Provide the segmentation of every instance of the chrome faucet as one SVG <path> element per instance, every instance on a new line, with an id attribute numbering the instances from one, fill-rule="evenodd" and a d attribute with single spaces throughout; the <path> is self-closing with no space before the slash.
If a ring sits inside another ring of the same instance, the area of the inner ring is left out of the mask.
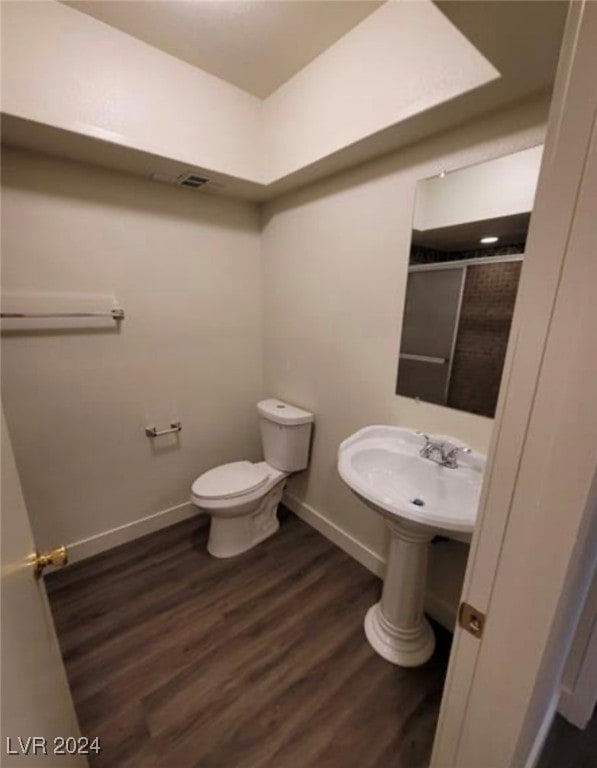
<path id="1" fill-rule="evenodd" d="M 443 447 L 443 443 L 431 440 L 428 435 L 421 432 L 416 432 L 417 435 L 425 439 L 425 445 L 420 449 L 419 454 L 423 457 L 441 465 L 444 460 Z"/>
<path id="2" fill-rule="evenodd" d="M 471 453 L 471 448 L 460 446 L 455 446 L 449 443 L 431 440 L 428 435 L 418 431 L 415 434 L 425 439 L 425 444 L 419 452 L 422 457 L 448 468 L 458 468 L 457 457 L 459 453 Z"/>
<path id="3" fill-rule="evenodd" d="M 468 454 L 472 452 L 472 448 L 461 446 L 450 446 L 444 443 L 443 445 L 444 453 L 444 459 L 441 465 L 450 468 L 457 468 L 459 465 L 457 461 L 457 457 L 459 453 Z"/>

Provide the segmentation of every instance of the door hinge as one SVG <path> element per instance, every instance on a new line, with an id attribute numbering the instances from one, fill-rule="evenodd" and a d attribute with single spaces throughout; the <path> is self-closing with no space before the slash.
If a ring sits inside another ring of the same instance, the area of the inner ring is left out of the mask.
<path id="1" fill-rule="evenodd" d="M 459 609 L 458 622 L 460 626 L 474 636 L 478 638 L 482 637 L 486 617 L 485 614 L 466 602 L 462 602 Z"/>

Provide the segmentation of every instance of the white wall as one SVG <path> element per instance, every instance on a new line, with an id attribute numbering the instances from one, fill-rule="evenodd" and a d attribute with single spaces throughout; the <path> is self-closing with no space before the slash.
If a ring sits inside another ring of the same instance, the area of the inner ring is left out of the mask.
<path id="1" fill-rule="evenodd" d="M 2 219 L 2 291 L 49 295 L 69 293 L 72 307 L 92 294 L 114 294 L 127 313 L 118 334 L 113 321 L 63 321 L 59 332 L 51 321 L 26 321 L 38 331 L 2 333 L 3 402 L 38 546 L 77 541 L 188 501 L 191 482 L 203 471 L 221 462 L 260 456 L 255 405 L 262 393 L 259 219 L 256 206 L 20 151 L 6 151 L 3 158 Z M 174 416 L 183 420 L 180 440 L 165 437 L 153 442 L 144 435 L 144 425 L 167 426 Z M 3 321 L 3 328 L 23 327 L 24 321 Z"/>
<path id="2" fill-rule="evenodd" d="M 364 138 L 498 78 L 499 73 L 429 0 L 387 2 L 320 55 L 264 101 L 265 158 L 265 179 L 270 183 Z"/>
<path id="3" fill-rule="evenodd" d="M 425 180 L 417 186 L 417 199 L 413 226 L 420 231 L 495 218 L 532 211 L 543 151 L 543 146 L 537 146 L 517 153 L 453 172 L 443 177 L 436 177 Z"/>
<path id="4" fill-rule="evenodd" d="M 9 114 L 131 147 L 252 181 L 260 181 L 262 174 L 261 147 L 261 100 L 197 68 L 187 64 L 85 14 L 54 1 L 8 2 L 2 1 L 2 110 Z"/>
<path id="5" fill-rule="evenodd" d="M 378 557 L 384 555 L 385 535 L 378 517 L 355 499 L 342 483 L 335 468 L 338 444 L 353 431 L 367 424 L 394 423 L 428 431 L 450 434 L 482 451 L 487 450 L 493 420 L 394 395 L 415 192 L 417 180 L 535 145 L 543 140 L 548 102 L 541 100 L 462 127 L 268 203 L 263 214 L 265 391 L 306 407 L 317 415 L 311 468 L 290 482 L 290 493 L 324 517 L 333 526 L 338 526 Z"/>
<path id="6" fill-rule="evenodd" d="M 120 332 L 4 335 L 4 404 L 38 540 L 43 547 L 59 539 L 72 542 L 185 502 L 191 480 L 205 469 L 223 461 L 260 456 L 253 404 L 261 394 L 277 395 L 316 412 L 316 424 L 311 469 L 290 481 L 290 494 L 353 538 L 357 550 L 367 547 L 374 560 L 383 563 L 386 536 L 376 516 L 353 498 L 336 474 L 336 451 L 341 439 L 367 423 L 400 423 L 427 431 L 447 433 L 486 451 L 493 422 L 488 419 L 395 396 L 394 391 L 415 190 L 418 179 L 535 145 L 543 140 L 547 101 L 540 100 L 432 139 L 268 203 L 262 211 L 261 256 L 257 207 L 19 151 L 7 152 L 4 170 L 3 223 L 4 292 L 114 294 L 128 312 Z M 180 445 L 153 452 L 142 428 L 148 423 L 166 424 L 175 416 L 184 421 Z"/>

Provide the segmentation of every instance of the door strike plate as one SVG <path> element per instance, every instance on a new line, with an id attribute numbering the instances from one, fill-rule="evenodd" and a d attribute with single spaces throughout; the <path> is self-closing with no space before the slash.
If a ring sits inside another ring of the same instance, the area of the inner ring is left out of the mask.
<path id="1" fill-rule="evenodd" d="M 485 614 L 475 608 L 466 602 L 462 602 L 459 609 L 458 621 L 460 626 L 474 636 L 478 638 L 482 637 L 485 620 Z"/>

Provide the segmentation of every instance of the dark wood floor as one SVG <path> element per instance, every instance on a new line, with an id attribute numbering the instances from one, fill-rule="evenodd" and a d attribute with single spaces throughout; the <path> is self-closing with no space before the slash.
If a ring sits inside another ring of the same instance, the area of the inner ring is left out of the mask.
<path id="1" fill-rule="evenodd" d="M 278 534 L 244 555 L 228 560 L 216 560 L 205 552 L 207 529 L 202 519 L 189 520 L 48 576 L 46 582 L 82 732 L 89 737 L 100 736 L 102 753 L 90 761 L 94 767 L 121 768 L 421 768 L 428 764 L 448 655 L 449 635 L 438 629 L 439 647 L 431 661 L 417 669 L 403 670 L 382 660 L 369 647 L 362 629 L 364 613 L 379 596 L 380 581 L 303 522 L 288 513 Z"/>
<path id="2" fill-rule="evenodd" d="M 544 746 L 537 768 L 595 768 L 597 764 L 597 710 L 595 710 L 592 719 L 585 730 L 580 730 L 566 721 L 562 716 L 557 715 L 553 723 Z"/>

